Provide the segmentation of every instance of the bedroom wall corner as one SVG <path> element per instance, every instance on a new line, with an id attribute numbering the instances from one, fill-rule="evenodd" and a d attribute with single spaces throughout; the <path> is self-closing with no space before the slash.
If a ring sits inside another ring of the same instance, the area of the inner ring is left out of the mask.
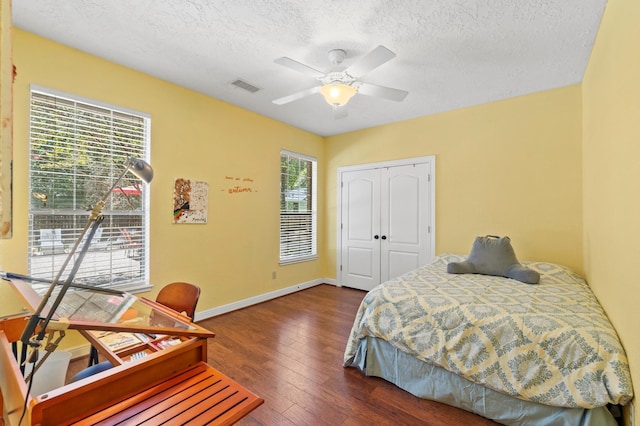
<path id="1" fill-rule="evenodd" d="M 476 236 L 489 234 L 510 235 L 519 260 L 541 260 L 564 264 L 582 273 L 582 224 L 581 93 L 579 84 L 551 90 L 331 137 L 326 139 L 327 177 L 326 245 L 327 249 L 325 276 L 336 276 L 337 212 L 337 168 L 346 166 L 430 155 L 436 156 L 436 252 L 468 253 Z"/>
<path id="2" fill-rule="evenodd" d="M 28 219 L 28 185 L 29 87 L 33 84 L 86 98 L 151 114 L 151 163 L 156 174 L 150 186 L 151 202 L 150 235 L 151 249 L 150 279 L 155 289 L 144 296 L 153 298 L 161 286 L 173 281 L 189 281 L 203 287 L 197 310 L 202 311 L 258 296 L 322 278 L 322 259 L 284 266 L 279 265 L 279 248 L 280 150 L 285 149 L 315 156 L 319 163 L 324 161 L 323 138 L 240 108 L 21 30 L 15 30 L 14 52 L 18 73 L 15 88 L 15 144 L 14 181 L 15 196 L 14 239 L 3 242 L 3 269 L 19 273 L 27 273 Z M 185 178 L 207 182 L 209 186 L 208 217 L 206 224 L 172 224 L 172 197 L 175 178 Z M 236 178 L 252 191 L 229 191 L 237 184 Z M 324 177 L 321 170 L 318 179 L 321 194 Z M 319 233 L 325 223 L 319 221 Z M 324 208 L 320 197 L 319 208 Z M 325 250 L 321 241 L 319 250 Z"/>
<path id="3" fill-rule="evenodd" d="M 586 278 L 617 331 L 627 353 L 636 393 L 640 382 L 640 340 L 637 335 L 640 324 L 640 312 L 637 308 L 640 292 L 637 270 L 640 234 L 640 78 L 640 52 L 636 41 L 640 39 L 640 3 L 636 1 L 610 0 L 607 5 L 582 85 L 583 97 L 583 137 L 584 261 Z M 636 401 L 634 417 L 638 419 L 640 415 Z M 629 416 L 627 412 L 626 420 L 628 425 Z"/>

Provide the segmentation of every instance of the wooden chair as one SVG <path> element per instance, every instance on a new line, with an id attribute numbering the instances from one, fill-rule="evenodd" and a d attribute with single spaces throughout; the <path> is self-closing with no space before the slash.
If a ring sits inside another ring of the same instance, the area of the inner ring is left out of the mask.
<path id="1" fill-rule="evenodd" d="M 169 284 L 168 284 L 161 289 L 156 298 L 156 302 L 168 307 L 180 313 L 185 313 L 189 318 L 194 319 L 195 311 L 200 295 L 200 289 L 198 286 L 184 282 L 174 282 Z"/>
<path id="2" fill-rule="evenodd" d="M 163 287 L 156 297 L 156 302 L 168 307 L 180 313 L 184 313 L 193 321 L 196 307 L 198 302 L 201 291 L 199 287 L 193 284 L 184 282 L 173 282 Z M 98 365 L 108 363 L 108 361 L 98 364 L 99 360 L 97 350 L 92 346 L 90 351 L 88 364 L 90 369 L 95 366 L 98 370 L 90 372 L 82 371 L 84 377 L 94 374 L 100 371 Z"/>

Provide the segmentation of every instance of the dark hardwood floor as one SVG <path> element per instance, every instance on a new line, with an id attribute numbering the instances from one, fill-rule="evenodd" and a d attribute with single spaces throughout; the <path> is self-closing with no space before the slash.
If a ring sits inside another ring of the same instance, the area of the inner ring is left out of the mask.
<path id="1" fill-rule="evenodd" d="M 344 348 L 359 304 L 366 292 L 329 285 L 321 285 L 216 317 L 201 321 L 200 325 L 215 332 L 217 336 L 208 342 L 208 363 L 263 398 L 266 402 L 238 423 L 244 425 L 416 425 L 441 426 L 470 425 L 488 426 L 496 423 L 456 408 L 416 397 L 379 378 L 367 377 L 355 368 L 342 368 Z M 86 358 L 71 362 L 70 374 L 86 366 Z"/>

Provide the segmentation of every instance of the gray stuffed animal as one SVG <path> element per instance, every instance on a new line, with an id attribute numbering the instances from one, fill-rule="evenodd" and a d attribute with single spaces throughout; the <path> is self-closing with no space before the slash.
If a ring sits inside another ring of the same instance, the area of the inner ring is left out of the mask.
<path id="1" fill-rule="evenodd" d="M 517 259 L 508 236 L 502 237 L 489 235 L 482 237 L 476 237 L 470 254 L 466 260 L 461 262 L 452 262 L 447 265 L 447 272 L 457 274 L 473 273 L 511 278 L 529 284 L 537 284 L 540 278 L 539 273 L 523 266 L 519 263 Z"/>

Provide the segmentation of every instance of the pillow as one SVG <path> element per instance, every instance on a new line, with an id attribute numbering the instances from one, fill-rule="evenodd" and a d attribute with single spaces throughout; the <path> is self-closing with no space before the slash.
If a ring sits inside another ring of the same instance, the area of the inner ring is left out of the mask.
<path id="1" fill-rule="evenodd" d="M 470 254 L 466 260 L 461 262 L 452 262 L 447 265 L 447 273 L 459 274 L 473 273 L 511 278 L 529 284 L 538 284 L 540 276 L 538 272 L 527 268 L 521 265 L 517 259 L 508 236 L 502 237 L 488 235 L 483 237 L 476 237 Z"/>

